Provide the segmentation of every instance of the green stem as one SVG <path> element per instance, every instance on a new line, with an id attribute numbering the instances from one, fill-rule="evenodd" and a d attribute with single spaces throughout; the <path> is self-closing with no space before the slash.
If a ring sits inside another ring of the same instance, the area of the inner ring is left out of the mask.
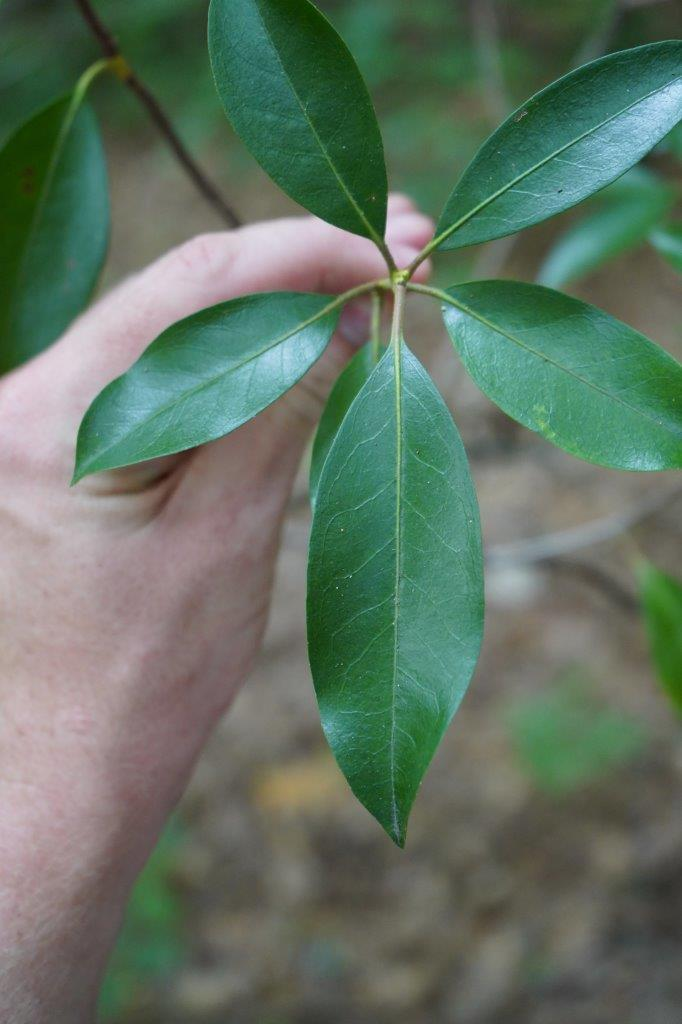
<path id="1" fill-rule="evenodd" d="M 375 237 L 373 239 L 375 242 L 385 261 L 390 274 L 397 273 L 398 269 L 396 264 L 385 241 L 382 239 Z"/>
<path id="2" fill-rule="evenodd" d="M 77 108 L 83 100 L 91 84 L 100 73 L 111 69 L 115 62 L 115 58 L 104 57 L 90 65 L 80 76 L 73 91 L 73 104 Z"/>
<path id="3" fill-rule="evenodd" d="M 431 286 L 408 283 L 406 286 L 409 291 L 430 296 L 455 307 L 459 309 L 464 308 L 445 291 Z"/>
<path id="4" fill-rule="evenodd" d="M 379 279 L 359 285 L 337 296 L 317 314 L 315 314 L 315 319 L 319 319 L 340 306 L 356 298 L 364 295 L 370 292 L 377 292 L 390 290 L 392 286 L 389 278 Z"/>
<path id="5" fill-rule="evenodd" d="M 431 254 L 452 231 L 448 230 L 430 241 L 415 258 L 406 269 L 408 280 L 412 277 L 417 269 L 425 259 L 427 259 Z"/>
<path id="6" fill-rule="evenodd" d="M 371 315 L 370 340 L 372 359 L 372 363 L 378 363 L 381 349 L 381 325 L 382 297 L 381 290 L 376 289 L 372 292 L 371 299 Z"/>
<path id="7" fill-rule="evenodd" d="M 394 301 L 393 314 L 391 328 L 390 343 L 394 349 L 394 353 L 398 352 L 402 337 L 406 291 L 406 284 L 401 282 L 394 285 Z"/>

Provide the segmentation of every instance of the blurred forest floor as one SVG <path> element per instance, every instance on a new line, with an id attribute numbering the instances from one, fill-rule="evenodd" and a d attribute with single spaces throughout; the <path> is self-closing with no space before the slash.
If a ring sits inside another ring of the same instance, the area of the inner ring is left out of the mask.
<path id="1" fill-rule="evenodd" d="M 174 822 L 140 884 L 104 994 L 105 1018 L 123 1024 L 541 1024 L 677 1024 L 682 1018 L 682 731 L 654 678 L 640 621 L 572 571 L 525 565 L 489 573 L 484 652 L 472 685 L 417 798 L 405 852 L 397 851 L 350 794 L 321 736 L 305 650 L 305 570 L 308 518 L 304 466 L 288 516 L 269 631 L 257 669 L 207 749 Z M 425 0 L 418 5 L 378 0 L 321 4 L 344 33 L 370 82 L 386 134 L 392 180 L 436 214 L 459 172 L 498 117 L 582 56 L 677 34 L 678 4 L 622 5 L 533 0 L 499 3 L 497 25 L 480 18 L 484 5 Z M 417 352 L 435 373 L 470 451 L 487 543 L 498 543 L 571 526 L 622 509 L 672 485 L 671 474 L 620 474 L 576 461 L 515 425 L 483 398 L 463 375 L 432 306 L 416 301 L 405 332 Z M 211 91 L 203 42 L 204 5 L 184 0 L 104 1 L 98 5 L 245 221 L 293 211 L 231 137 Z M 104 125 L 112 179 L 113 239 L 105 286 L 196 232 L 219 228 L 128 97 L 105 82 L 94 97 Z M 0 61 L 0 132 L 71 79 L 96 53 L 68 4 L 4 0 Z M 651 250 L 632 252 L 568 289 L 631 324 L 682 358 L 679 281 Z M 532 280 L 553 238 L 576 217 L 571 211 L 514 242 L 440 259 L 435 274 L 445 284 L 476 274 Z M 682 574 L 679 501 L 634 532 L 637 546 L 665 570 Z M 629 568 L 633 542 L 620 540 L 579 553 L 635 593 Z"/>

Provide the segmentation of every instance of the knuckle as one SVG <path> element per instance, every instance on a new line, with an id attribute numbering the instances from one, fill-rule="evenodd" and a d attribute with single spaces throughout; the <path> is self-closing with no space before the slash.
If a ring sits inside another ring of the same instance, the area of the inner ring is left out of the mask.
<path id="1" fill-rule="evenodd" d="M 171 254 L 171 258 L 183 277 L 188 277 L 194 279 L 203 279 L 214 276 L 224 271 L 229 261 L 229 254 L 230 248 L 226 243 L 225 234 L 216 232 L 197 235 L 175 249 Z"/>

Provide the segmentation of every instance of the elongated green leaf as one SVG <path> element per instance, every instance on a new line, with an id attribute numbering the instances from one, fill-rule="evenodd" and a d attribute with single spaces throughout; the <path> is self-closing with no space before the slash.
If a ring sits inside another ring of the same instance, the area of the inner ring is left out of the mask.
<path id="1" fill-rule="evenodd" d="M 88 474 L 186 450 L 225 435 L 246 422 L 292 387 L 322 354 L 338 321 L 339 312 L 328 296 L 278 292 L 246 296 L 211 307 L 174 324 L 161 334 L 147 349 L 129 371 L 108 385 L 89 407 L 79 430 L 74 482 Z"/>
<path id="2" fill-rule="evenodd" d="M 650 240 L 660 255 L 678 272 L 682 274 L 682 223 L 678 223 L 660 227 L 651 233 Z"/>
<path id="3" fill-rule="evenodd" d="M 351 54 L 326 18 L 307 0 L 212 0 L 209 17 L 209 49 L 216 87 L 232 125 L 261 166 L 286 193 L 316 215 L 344 229 L 375 240 L 383 238 L 386 218 L 387 182 L 381 137 L 369 94 Z"/>
<path id="4" fill-rule="evenodd" d="M 87 304 L 105 258 L 109 231 L 108 183 L 104 155 L 95 116 L 87 104 L 81 105 L 78 94 L 58 100 L 23 124 L 8 141 L 0 154 L 0 370 L 6 372 L 46 348 Z"/>
<path id="5" fill-rule="evenodd" d="M 377 352 L 372 344 L 368 343 L 355 354 L 338 377 L 330 394 L 317 429 L 312 450 L 309 483 L 311 505 L 314 507 L 320 478 L 325 461 L 338 430 L 352 402 L 371 374 L 383 349 Z"/>
<path id="6" fill-rule="evenodd" d="M 650 563 L 643 560 L 638 567 L 640 594 L 652 657 L 658 674 L 670 698 L 678 711 L 682 714 L 682 583 L 662 572 Z"/>
<path id="7" fill-rule="evenodd" d="M 645 240 L 652 229 L 669 210 L 674 200 L 674 192 L 661 183 L 658 187 L 633 191 L 616 201 L 609 202 L 600 209 L 576 223 L 560 237 L 540 269 L 538 276 L 538 282 L 555 288 L 595 270 L 610 260 L 634 248 Z"/>
<path id="8" fill-rule="evenodd" d="M 453 287 L 446 293 L 456 306 L 445 304 L 443 309 L 446 326 L 466 368 L 481 389 L 510 416 L 572 454 L 592 462 L 621 469 L 654 470 L 682 467 L 682 365 L 638 332 L 591 305 L 543 287 L 509 281 L 485 281 Z"/>
<path id="9" fill-rule="evenodd" d="M 482 556 L 477 504 L 462 443 L 449 413 L 428 375 L 403 343 L 397 359 L 393 350 L 386 353 L 352 404 L 327 455 L 319 484 L 310 544 L 308 591 L 308 636 L 310 661 L 325 734 L 340 766 L 354 792 L 397 844 L 404 845 L 408 814 L 427 766 L 468 685 L 480 648 L 483 618 Z"/>
<path id="10" fill-rule="evenodd" d="M 441 249 L 448 250 L 512 234 L 569 208 L 608 184 L 641 159 L 682 117 L 682 42 L 665 41 L 611 54 L 575 70 L 530 98 L 501 125 L 476 155 L 449 198 L 435 231 Z"/>

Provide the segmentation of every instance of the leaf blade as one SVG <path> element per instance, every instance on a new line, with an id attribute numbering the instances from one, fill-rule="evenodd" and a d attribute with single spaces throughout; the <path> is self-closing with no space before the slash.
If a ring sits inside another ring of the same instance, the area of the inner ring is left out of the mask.
<path id="1" fill-rule="evenodd" d="M 463 447 L 449 413 L 425 371 L 403 343 L 398 361 L 391 350 L 386 353 L 356 398 L 338 432 L 322 471 L 311 535 L 308 586 L 309 655 L 324 731 L 336 758 L 353 791 L 397 844 L 403 846 L 408 814 L 423 774 L 468 685 L 480 649 L 483 617 L 482 558 L 478 509 Z"/>
<path id="2" fill-rule="evenodd" d="M 682 117 L 682 42 L 669 40 L 607 55 L 571 72 L 539 92 L 513 113 L 479 150 L 448 199 L 436 229 L 434 242 L 444 251 L 512 234 L 565 210 L 607 185 L 643 157 Z"/>
<path id="3" fill-rule="evenodd" d="M 331 298 L 315 294 L 275 292 L 245 296 L 205 309 L 169 327 L 147 349 L 129 371 L 108 385 L 92 403 L 79 429 L 74 482 L 89 474 L 186 450 L 225 435 L 256 415 L 292 387 L 322 354 L 336 326 L 340 312 Z"/>
<path id="4" fill-rule="evenodd" d="M 309 481 L 310 504 L 314 507 L 320 478 L 326 458 L 336 435 L 351 404 L 368 379 L 377 363 L 380 352 L 376 352 L 374 344 L 369 342 L 358 351 L 344 368 L 334 384 L 320 419 L 312 448 Z"/>
<path id="5" fill-rule="evenodd" d="M 678 273 L 682 273 L 682 223 L 674 223 L 659 228 L 652 232 L 650 240 L 656 250 Z"/>
<path id="6" fill-rule="evenodd" d="M 212 0 L 209 15 L 209 49 L 215 82 L 226 113 L 236 131 L 261 166 L 288 195 L 316 215 L 344 229 L 378 241 L 383 239 L 386 220 L 387 180 L 380 132 L 369 94 L 350 52 L 326 18 L 306 0 Z"/>
<path id="7" fill-rule="evenodd" d="M 16 130 L 0 153 L 0 193 L 4 199 L 0 212 L 0 232 L 4 240 L 0 252 L 0 372 L 9 371 L 50 345 L 87 304 L 106 256 L 109 234 L 108 182 L 104 153 L 94 113 L 77 90 L 38 112 Z"/>
<path id="8" fill-rule="evenodd" d="M 661 183 L 649 188 L 631 192 L 608 203 L 567 230 L 558 240 L 544 261 L 537 276 L 537 283 L 556 288 L 594 271 L 608 261 L 634 248 L 645 240 L 649 233 L 670 208 L 675 194 Z"/>
<path id="9" fill-rule="evenodd" d="M 470 375 L 485 394 L 512 418 L 579 458 L 613 468 L 646 471 L 682 467 L 682 367 L 669 354 L 626 325 L 593 306 L 541 286 L 508 281 L 484 281 L 450 288 L 446 293 L 457 305 L 443 307 L 445 326 Z"/>
<path id="10" fill-rule="evenodd" d="M 637 569 L 640 597 L 651 654 L 657 673 L 678 713 L 682 714 L 682 583 L 660 570 L 650 562 L 641 559 Z"/>

